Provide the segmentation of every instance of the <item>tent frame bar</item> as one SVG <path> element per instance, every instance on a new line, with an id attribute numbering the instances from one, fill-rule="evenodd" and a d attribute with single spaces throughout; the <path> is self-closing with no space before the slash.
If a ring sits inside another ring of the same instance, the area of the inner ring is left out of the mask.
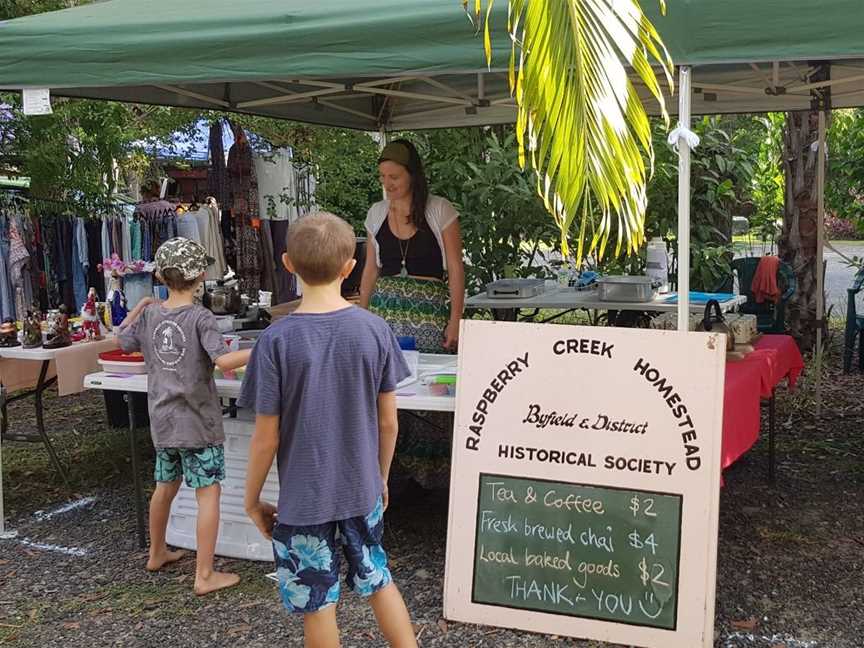
<path id="1" fill-rule="evenodd" d="M 232 108 L 232 104 L 226 101 L 171 85 L 154 85 L 154 87 L 164 91 L 173 93 L 191 98 L 197 99 L 204 102 L 209 103 L 230 109 Z"/>
<path id="2" fill-rule="evenodd" d="M 331 88 L 321 89 L 299 93 L 292 93 L 286 90 L 287 94 L 279 95 L 272 97 L 242 102 L 237 104 L 237 107 L 242 109 L 270 105 L 290 103 L 340 93 L 345 91 L 344 87 L 339 89 Z"/>
<path id="3" fill-rule="evenodd" d="M 442 103 L 470 107 L 474 105 L 473 103 L 462 99 L 432 95 L 421 93 L 409 92 L 368 86 L 364 85 L 354 85 L 352 90 L 392 97 L 399 97 L 403 98 L 424 100 L 436 103 Z"/>
<path id="4" fill-rule="evenodd" d="M 352 93 L 351 97 L 370 95 L 376 95 L 424 100 L 434 103 L 470 107 L 478 107 L 486 103 L 485 94 L 485 78 L 482 73 L 478 73 L 478 99 L 436 79 L 431 75 L 418 75 L 379 79 L 358 84 L 335 83 L 308 79 L 294 79 L 282 82 L 321 88 L 304 92 L 296 92 L 275 83 L 266 81 L 253 82 L 258 86 L 279 92 L 279 95 L 236 103 L 235 108 L 244 109 L 300 102 L 310 100 L 332 107 L 329 103 L 317 100 L 322 97 Z M 444 96 L 379 87 L 388 85 L 393 86 L 408 81 L 418 81 L 448 93 Z M 172 91 L 205 101 L 231 107 L 227 102 L 223 102 L 179 88 L 171 86 Z M 351 109 L 335 108 L 351 114 L 361 115 L 370 121 L 376 121 L 373 117 Z M 167 90 L 169 86 L 155 86 Z M 508 102 L 512 99 L 508 96 L 504 101 Z M 349 97 L 334 97 L 333 99 Z"/>
<path id="5" fill-rule="evenodd" d="M 833 86 L 846 84 L 864 80 L 864 74 L 856 76 L 817 82 L 801 86 L 791 87 L 786 90 L 792 92 L 808 91 L 827 88 Z"/>
<path id="6" fill-rule="evenodd" d="M 472 104 L 475 103 L 475 99 L 466 93 L 461 92 L 454 88 L 431 77 L 421 77 L 420 80 L 431 86 L 449 93 L 454 98 L 460 98 Z"/>

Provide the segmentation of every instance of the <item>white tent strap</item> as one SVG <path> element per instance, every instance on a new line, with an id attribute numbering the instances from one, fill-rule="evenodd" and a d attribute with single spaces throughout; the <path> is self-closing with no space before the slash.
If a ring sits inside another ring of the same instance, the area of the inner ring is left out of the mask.
<path id="1" fill-rule="evenodd" d="M 668 134 L 668 144 L 676 151 L 678 151 L 679 143 L 683 140 L 689 149 L 693 150 L 698 147 L 700 143 L 700 139 L 698 135 L 687 127 L 683 125 L 679 122 L 677 126 Z"/>
<path id="2" fill-rule="evenodd" d="M 820 143 L 818 139 L 811 142 L 810 148 L 813 153 L 817 153 L 819 150 Z M 828 146 L 826 141 L 825 148 L 825 154 L 827 158 L 829 151 Z"/>

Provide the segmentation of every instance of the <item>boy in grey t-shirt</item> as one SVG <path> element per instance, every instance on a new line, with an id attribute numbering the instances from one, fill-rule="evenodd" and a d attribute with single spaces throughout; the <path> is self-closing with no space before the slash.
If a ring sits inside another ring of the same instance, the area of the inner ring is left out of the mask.
<path id="1" fill-rule="evenodd" d="M 239 404 L 256 412 L 256 427 L 250 447 L 245 500 L 246 511 L 264 535 L 272 539 L 283 604 L 289 611 L 304 614 L 305 646 L 340 646 L 335 607 L 340 595 L 340 551 L 348 563 L 347 586 L 370 601 L 386 641 L 397 648 L 415 648 L 416 642 L 407 609 L 389 571 L 382 543 L 384 511 L 388 503 L 387 483 L 397 435 L 395 385 L 410 374 L 396 339 L 384 320 L 343 300 L 340 285 L 354 267 L 355 234 L 349 224 L 330 213 L 306 216 L 290 226 L 283 264 L 303 280 L 303 299 L 295 312 L 271 325 L 257 340 L 245 376 Z M 260 501 L 260 494 L 273 460 L 277 457 L 280 487 L 278 507 Z"/>
<path id="2" fill-rule="evenodd" d="M 212 313 L 193 302 L 193 297 L 211 260 L 200 244 L 183 238 L 173 238 L 161 245 L 154 256 L 158 275 L 168 288 L 169 298 L 161 304 L 149 299 L 141 300 L 116 331 L 122 350 L 143 352 L 148 374 L 148 408 L 152 440 L 156 451 L 155 479 L 157 483 L 150 505 L 150 549 L 147 570 L 155 571 L 183 556 L 183 551 L 168 551 L 165 539 L 171 504 L 179 489 L 181 477 L 185 477 L 187 486 L 195 489 L 198 506 L 195 593 L 201 595 L 236 584 L 239 580 L 238 575 L 213 571 L 213 559 L 218 532 L 221 483 L 225 475 L 223 445 L 222 413 L 213 378 L 213 364 L 226 371 L 246 364 L 250 351 L 228 352 Z"/>

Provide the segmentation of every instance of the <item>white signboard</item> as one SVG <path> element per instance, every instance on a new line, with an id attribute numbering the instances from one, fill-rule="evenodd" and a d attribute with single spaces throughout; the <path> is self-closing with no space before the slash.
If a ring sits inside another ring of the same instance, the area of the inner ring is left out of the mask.
<path id="1" fill-rule="evenodd" d="M 713 631 L 725 348 L 724 335 L 626 329 L 464 321 L 460 340 L 459 375 L 452 465 L 444 607 L 447 619 L 656 648 L 692 648 L 713 645 Z"/>
<path id="2" fill-rule="evenodd" d="M 23 111 L 25 115 L 45 115 L 53 113 L 50 100 L 50 93 L 49 89 L 40 88 L 38 89 L 30 88 L 32 89 L 23 89 L 22 93 L 23 107 Z"/>

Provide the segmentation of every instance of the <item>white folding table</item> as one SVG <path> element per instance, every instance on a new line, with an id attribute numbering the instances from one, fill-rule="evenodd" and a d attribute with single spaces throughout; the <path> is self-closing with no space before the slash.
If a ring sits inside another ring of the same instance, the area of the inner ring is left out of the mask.
<path id="1" fill-rule="evenodd" d="M 11 397 L 7 396 L 7 390 L 0 376 L 0 446 L 3 439 L 12 440 L 32 440 L 27 438 L 9 433 L 7 407 L 9 403 L 32 396 L 34 397 L 36 426 L 39 439 L 44 445 L 52 463 L 64 482 L 68 483 L 68 474 L 45 430 L 43 397 L 44 391 L 58 381 L 58 374 L 48 379 L 48 373 L 51 362 L 58 360 L 58 356 L 70 357 L 84 354 L 85 364 L 92 363 L 96 367 L 96 359 L 99 353 L 111 349 L 115 344 L 112 337 L 101 341 L 75 343 L 69 346 L 55 349 L 46 349 L 42 347 L 27 349 L 20 346 L 14 347 L 0 347 L 0 359 L 36 362 L 41 364 L 35 388 L 23 390 Z M 2 454 L 0 454 L 0 533 L 4 532 L 4 520 L 2 478 Z M 77 391 L 82 391 L 80 382 L 77 386 Z M 67 373 L 65 382 L 68 383 L 70 377 Z M 76 391 L 74 388 L 68 388 L 67 390 Z"/>
<path id="2" fill-rule="evenodd" d="M 86 388 L 97 390 L 125 392 L 129 415 L 129 436 L 133 478 L 136 501 L 137 531 L 139 546 L 144 547 L 146 543 L 145 528 L 145 503 L 136 447 L 136 437 L 137 423 L 135 419 L 132 395 L 136 393 L 146 393 L 148 388 L 147 376 L 140 374 L 132 375 L 103 372 L 86 375 L 84 382 Z M 429 387 L 419 381 L 397 390 L 397 407 L 402 410 L 451 412 L 455 411 L 455 397 L 451 395 L 435 396 Z M 457 356 L 447 355 L 420 354 L 418 376 L 438 372 L 455 372 Z M 230 447 L 226 451 L 226 473 L 236 482 L 234 490 L 238 489 L 245 475 L 245 456 L 241 457 L 230 440 L 226 440 Z M 244 517 L 243 523 L 247 522 L 244 515 L 239 515 L 237 511 L 242 511 L 242 499 L 226 493 L 223 487 L 222 515 L 226 520 L 241 523 L 237 518 Z M 217 394 L 222 398 L 231 400 L 233 410 L 233 400 L 240 396 L 241 380 L 216 379 Z M 226 541 L 223 537 L 221 547 L 217 545 L 217 552 L 221 555 L 238 555 L 226 549 Z"/>
<path id="3" fill-rule="evenodd" d="M 597 290 L 577 291 L 571 288 L 556 287 L 534 297 L 513 299 L 507 298 L 491 298 L 484 292 L 468 298 L 465 303 L 466 308 L 481 309 L 489 309 L 499 315 L 498 319 L 515 322 L 517 311 L 525 309 L 540 310 L 595 310 L 620 311 L 677 312 L 677 301 L 669 301 L 670 295 L 659 295 L 652 300 L 645 302 L 612 302 L 599 300 Z M 721 311 L 726 312 L 748 301 L 746 296 L 737 295 L 720 303 Z M 689 308 L 690 312 L 697 313 L 704 311 L 705 303 L 694 303 L 691 298 Z"/>

